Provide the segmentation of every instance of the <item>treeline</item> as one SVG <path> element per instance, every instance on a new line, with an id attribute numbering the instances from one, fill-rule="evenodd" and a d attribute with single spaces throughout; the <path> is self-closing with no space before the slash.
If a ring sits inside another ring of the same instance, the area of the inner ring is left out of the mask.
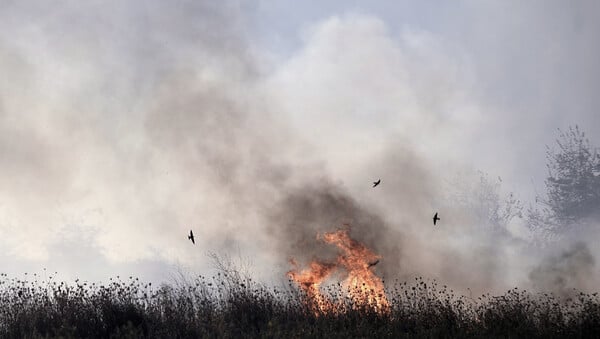
<path id="1" fill-rule="evenodd" d="M 460 188 L 457 193 L 449 198 L 449 208 L 459 206 L 473 215 L 475 224 L 488 227 L 500 233 L 506 232 L 507 227 L 515 218 L 520 219 L 531 231 L 534 244 L 544 244 L 551 240 L 563 237 L 569 237 L 580 232 L 587 232 L 600 225 L 600 148 L 590 143 L 585 134 L 577 125 L 564 131 L 558 129 L 558 136 L 553 144 L 546 146 L 546 164 L 547 170 L 543 183 L 543 190 L 536 192 L 535 201 L 524 203 L 514 194 L 502 195 L 500 189 L 502 178 L 495 179 L 480 171 L 479 182 L 473 184 L 468 180 L 462 180 L 454 185 Z"/>

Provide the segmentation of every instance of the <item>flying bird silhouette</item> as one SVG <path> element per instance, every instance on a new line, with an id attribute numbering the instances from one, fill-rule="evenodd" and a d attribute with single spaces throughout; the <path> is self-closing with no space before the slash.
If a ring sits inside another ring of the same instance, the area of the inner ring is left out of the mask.
<path id="1" fill-rule="evenodd" d="M 379 260 L 374 261 L 376 262 L 369 263 L 367 268 L 369 268 L 378 264 L 379 262 Z"/>
<path id="2" fill-rule="evenodd" d="M 442 220 L 438 217 L 438 215 L 437 211 L 433 217 L 433 224 L 436 225 L 436 223 L 438 220 Z"/>
<path id="3" fill-rule="evenodd" d="M 194 236 L 192 230 L 190 230 L 190 234 L 188 235 L 188 239 L 190 239 L 194 245 L 195 243 Z"/>
<path id="4" fill-rule="evenodd" d="M 373 182 L 373 188 L 379 185 L 381 181 L 381 179 L 377 179 L 379 180 L 375 182 Z"/>

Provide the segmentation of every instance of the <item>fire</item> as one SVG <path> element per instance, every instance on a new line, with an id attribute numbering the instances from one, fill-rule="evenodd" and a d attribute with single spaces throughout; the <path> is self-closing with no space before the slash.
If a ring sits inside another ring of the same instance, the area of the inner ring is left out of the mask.
<path id="1" fill-rule="evenodd" d="M 311 305 L 317 312 L 317 309 L 322 312 L 326 312 L 330 307 L 330 302 L 321 293 L 319 288 L 321 283 L 336 269 L 336 264 L 330 263 L 324 263 L 316 261 L 311 261 L 310 267 L 299 272 L 295 270 L 289 271 L 288 274 L 292 280 L 296 282 L 306 294 L 307 298 L 311 301 Z M 291 262 L 294 267 L 298 268 L 296 263 L 292 258 Z"/>
<path id="2" fill-rule="evenodd" d="M 294 269 L 288 272 L 288 276 L 299 285 L 306 294 L 313 307 L 326 313 L 334 308 L 334 303 L 326 298 L 319 289 L 321 284 L 335 271 L 339 268 L 345 269 L 346 277 L 342 285 L 352 300 L 355 307 L 369 307 L 378 312 L 388 312 L 389 304 L 385 294 L 383 282 L 372 270 L 381 258 L 367 247 L 349 236 L 349 227 L 332 232 L 325 233 L 321 236 L 317 235 L 317 239 L 336 246 L 340 251 L 335 262 L 331 263 L 314 260 L 310 263 L 309 268 L 299 271 L 294 260 L 291 261 Z"/>

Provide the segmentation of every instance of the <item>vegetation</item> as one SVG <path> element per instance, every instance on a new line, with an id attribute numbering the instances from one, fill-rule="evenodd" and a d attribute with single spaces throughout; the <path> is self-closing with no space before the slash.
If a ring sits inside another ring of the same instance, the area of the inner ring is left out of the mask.
<path id="1" fill-rule="evenodd" d="M 569 128 L 566 132 L 561 131 L 554 147 L 548 147 L 546 152 L 548 175 L 545 181 L 546 191 L 546 198 L 538 197 L 537 201 L 541 204 L 542 209 L 530 208 L 528 217 L 530 226 L 535 229 L 548 231 L 559 234 L 566 234 L 575 226 L 588 226 L 590 220 L 597 220 L 600 216 L 598 208 L 600 204 L 600 149 L 590 144 L 589 140 L 585 137 L 585 133 L 577 126 Z"/>
<path id="2" fill-rule="evenodd" d="M 2 275 L 0 282 L 0 337 L 26 338 L 47 337 L 85 338 L 132 337 L 173 338 L 202 337 L 409 337 L 469 337 L 473 338 L 514 337 L 543 338 L 574 337 L 578 338 L 597 337 L 600 332 L 600 301 L 597 294 L 578 293 L 573 298 L 561 300 L 549 294 L 531 294 L 526 291 L 513 289 L 500 296 L 484 295 L 478 298 L 459 296 L 445 286 L 418 278 L 412 282 L 393 282 L 387 292 L 390 304 L 390 312 L 378 312 L 368 306 L 354 304 L 338 284 L 323 288 L 335 307 L 327 312 L 321 312 L 292 284 L 283 288 L 270 288 L 238 275 L 220 274 L 210 278 L 198 277 L 185 283 L 155 287 L 131 277 L 125 280 L 115 279 L 105 286 L 76 281 L 74 285 L 53 281 L 43 282 L 21 280 Z"/>
<path id="3" fill-rule="evenodd" d="M 600 205 L 600 153 L 598 149 L 590 145 L 583 132 L 577 127 L 571 128 L 566 132 L 562 132 L 556 142 L 558 146 L 557 150 L 548 149 L 547 154 L 549 174 L 546 183 L 548 198 L 546 202 L 557 222 L 563 224 L 568 224 L 597 213 Z"/>

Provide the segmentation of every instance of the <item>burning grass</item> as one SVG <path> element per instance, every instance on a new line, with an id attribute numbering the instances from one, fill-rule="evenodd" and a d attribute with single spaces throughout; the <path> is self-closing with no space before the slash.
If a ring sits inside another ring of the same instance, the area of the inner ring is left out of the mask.
<path id="1" fill-rule="evenodd" d="M 378 262 L 381 257 L 361 243 L 351 238 L 349 234 L 351 228 L 347 227 L 335 231 L 317 235 L 317 239 L 336 246 L 339 252 L 335 262 L 330 262 L 314 260 L 309 264 L 309 268 L 299 271 L 296 262 L 292 259 L 293 270 L 289 271 L 288 275 L 309 297 L 309 303 L 317 314 L 321 312 L 327 313 L 334 311 L 336 302 L 323 295 L 320 290 L 321 285 L 337 268 L 345 271 L 346 277 L 342 285 L 347 294 L 347 298 L 351 299 L 356 307 L 367 307 L 378 313 L 389 313 L 389 303 L 385 294 L 383 284 L 380 278 L 373 272 L 372 267 Z"/>
<path id="2" fill-rule="evenodd" d="M 125 280 L 115 279 L 105 286 L 77 281 L 73 284 L 49 280 L 45 282 L 21 280 L 2 275 L 0 281 L 0 337 L 158 337 L 162 338 L 191 337 L 524 337 L 532 338 L 575 337 L 597 337 L 600 332 L 600 301 L 597 294 L 580 293 L 568 300 L 561 300 L 550 294 L 534 294 L 514 288 L 499 296 L 484 295 L 473 299 L 459 295 L 435 282 L 418 278 L 411 282 L 392 282 L 385 286 L 389 308 L 387 312 L 380 312 L 350 295 L 342 283 L 324 286 L 320 294 L 332 305 L 325 311 L 315 310 L 307 300 L 314 297 L 291 281 L 289 285 L 277 288 L 265 286 L 238 274 L 227 273 L 208 278 L 199 276 L 187 282 L 156 287 L 131 277 Z"/>
<path id="3" fill-rule="evenodd" d="M 562 337 L 597 338 L 600 333 L 600 300 L 597 294 L 576 293 L 571 299 L 560 299 L 550 294 L 533 294 L 524 290 L 512 289 L 499 296 L 483 295 L 475 299 L 457 294 L 446 286 L 420 278 L 410 282 L 395 281 L 386 285 L 373 271 L 381 257 L 349 235 L 349 227 L 317 236 L 318 240 L 334 246 L 338 251 L 337 257 L 330 261 L 315 259 L 302 269 L 292 260 L 293 269 L 288 272 L 289 284 L 281 287 L 268 287 L 244 276 L 229 263 L 213 255 L 218 274 L 210 278 L 199 276 L 193 279 L 184 278 L 173 284 L 156 287 L 132 277 L 122 281 L 119 277 L 105 285 L 76 281 L 71 284 L 55 281 L 53 276 L 41 283 L 34 274 L 33 281 L 10 278 L 4 274 L 0 275 L 0 337 L 77 337 L 101 338 L 114 337 L 189 338 L 202 337 L 401 337 L 468 337 L 475 338 L 504 337 L 555 338 Z M 335 278 L 342 278 L 339 283 L 331 279 L 335 271 Z"/>

